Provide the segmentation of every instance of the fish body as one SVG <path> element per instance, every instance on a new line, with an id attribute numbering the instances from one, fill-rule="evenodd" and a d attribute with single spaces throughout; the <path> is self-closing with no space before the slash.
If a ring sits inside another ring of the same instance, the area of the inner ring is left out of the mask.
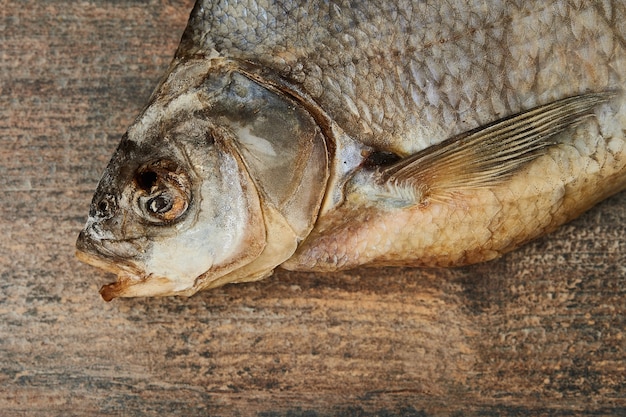
<path id="1" fill-rule="evenodd" d="M 78 240 L 78 258 L 118 274 L 118 281 L 102 288 L 102 297 L 192 294 L 198 290 L 265 278 L 278 266 L 294 270 L 330 271 L 363 265 L 454 266 L 490 260 L 570 220 L 603 199 L 626 188 L 626 101 L 621 91 L 626 74 L 626 5 L 620 2 L 555 1 L 551 2 L 409 1 L 328 2 L 324 1 L 213 2 L 198 0 L 172 64 L 148 104 L 121 141 L 95 193 L 87 223 Z"/>

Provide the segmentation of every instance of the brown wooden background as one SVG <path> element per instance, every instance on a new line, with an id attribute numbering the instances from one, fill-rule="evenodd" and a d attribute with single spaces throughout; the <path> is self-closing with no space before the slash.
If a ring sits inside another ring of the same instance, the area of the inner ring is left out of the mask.
<path id="1" fill-rule="evenodd" d="M 626 414 L 626 194 L 614 197 L 556 233 L 498 261 L 470 268 L 442 271 L 401 269 L 363 270 L 327 275 L 280 272 L 258 284 L 231 286 L 187 298 L 117 300 L 108 304 L 99 299 L 98 288 L 113 278 L 74 260 L 74 241 L 84 222 L 93 189 L 122 133 L 142 107 L 175 50 L 192 4 L 191 0 L 111 1 L 0 1 L 0 416 L 190 416 L 221 415 L 304 416 L 347 415 L 354 416 L 519 415 Z"/>

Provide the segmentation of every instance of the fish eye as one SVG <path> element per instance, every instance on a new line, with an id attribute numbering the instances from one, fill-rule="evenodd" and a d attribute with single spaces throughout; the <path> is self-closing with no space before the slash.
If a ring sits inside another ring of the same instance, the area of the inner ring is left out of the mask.
<path id="1" fill-rule="evenodd" d="M 147 205 L 147 210 L 156 215 L 163 214 L 170 210 L 172 207 L 172 201 L 167 195 L 162 194 L 148 200 Z"/>
<path id="2" fill-rule="evenodd" d="M 155 224 L 169 223 L 178 219 L 185 213 L 189 205 L 191 198 L 190 182 L 187 176 L 173 165 L 162 162 L 158 162 L 138 170 L 134 179 L 134 196 L 136 212 L 143 218 L 149 222 Z"/>

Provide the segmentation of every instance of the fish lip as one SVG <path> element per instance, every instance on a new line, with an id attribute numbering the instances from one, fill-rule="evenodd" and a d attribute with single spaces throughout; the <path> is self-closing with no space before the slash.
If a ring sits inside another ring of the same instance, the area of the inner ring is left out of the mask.
<path id="1" fill-rule="evenodd" d="M 77 242 L 76 256 L 80 261 L 116 275 L 116 281 L 101 286 L 99 293 L 104 300 L 108 302 L 122 295 L 130 284 L 143 282 L 148 278 L 141 270 L 127 261 L 120 259 L 108 257 L 97 251 L 82 248 Z"/>
<path id="2" fill-rule="evenodd" d="M 134 238 L 121 240 L 107 239 L 94 239 L 86 229 L 80 232 L 76 244 L 76 257 L 81 261 L 85 263 L 115 274 L 136 277 L 135 279 L 141 280 L 144 274 L 130 259 L 134 258 L 143 253 L 140 249 L 142 243 L 146 241 L 145 237 Z M 121 244 L 126 244 L 126 252 L 122 251 L 115 247 Z M 133 253 L 128 252 L 130 243 Z"/>
<path id="3" fill-rule="evenodd" d="M 100 288 L 99 292 L 101 296 L 104 301 L 109 302 L 118 297 L 123 290 L 122 285 L 123 287 L 123 282 L 118 280 L 118 281 L 104 285 Z"/>
<path id="4" fill-rule="evenodd" d="M 99 292 L 104 301 L 108 302 L 119 297 L 153 296 L 168 295 L 190 295 L 197 291 L 192 288 L 177 289 L 174 282 L 165 276 L 159 276 L 147 273 L 142 266 L 141 255 L 145 254 L 145 244 L 150 240 L 146 237 L 138 237 L 121 240 L 106 238 L 98 238 L 93 236 L 87 226 L 79 234 L 76 244 L 75 256 L 82 262 L 116 275 L 116 280 L 102 286 Z"/>
<path id="5" fill-rule="evenodd" d="M 105 257 L 97 253 L 83 251 L 77 248 L 75 254 L 79 261 L 84 263 L 115 274 L 119 276 L 123 275 L 124 276 L 133 277 L 137 280 L 142 280 L 144 274 L 135 266 L 122 260 L 112 260 L 111 258 Z"/>
<path id="6" fill-rule="evenodd" d="M 102 286 L 99 292 L 102 298 L 108 302 L 119 297 L 146 297 L 180 295 L 185 296 L 189 296 L 193 294 L 198 290 L 193 287 L 189 288 L 177 288 L 174 282 L 166 277 L 150 274 L 140 277 L 135 276 L 124 273 L 120 273 L 116 282 Z"/>
<path id="7" fill-rule="evenodd" d="M 116 261 L 135 258 L 145 252 L 141 249 L 146 245 L 147 237 L 138 237 L 123 239 L 99 238 L 95 238 L 88 227 L 80 232 L 76 244 L 77 251 L 92 255 L 104 259 L 114 258 Z"/>
<path id="8" fill-rule="evenodd" d="M 128 287 L 134 283 L 140 283 L 146 280 L 147 277 L 138 277 L 130 276 L 124 273 L 125 274 L 118 274 L 118 279 L 114 282 L 104 285 L 100 288 L 99 292 L 101 296 L 104 301 L 109 302 L 116 298 L 120 297 L 127 291 Z"/>

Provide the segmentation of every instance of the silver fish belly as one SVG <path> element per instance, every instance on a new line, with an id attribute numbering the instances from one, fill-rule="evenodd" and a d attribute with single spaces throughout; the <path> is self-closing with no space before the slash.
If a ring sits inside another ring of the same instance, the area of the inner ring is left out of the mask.
<path id="1" fill-rule="evenodd" d="M 514 3 L 403 1 L 336 2 L 284 1 L 227 3 L 198 0 L 170 69 L 140 116 L 123 137 L 94 195 L 87 223 L 76 244 L 79 259 L 118 275 L 117 282 L 101 288 L 103 298 L 189 294 L 228 283 L 254 281 L 267 277 L 277 266 L 293 270 L 330 271 L 361 266 L 453 266 L 488 261 L 560 226 L 607 197 L 626 188 L 626 101 L 621 90 L 626 74 L 626 5 L 621 2 L 533 1 Z"/>

